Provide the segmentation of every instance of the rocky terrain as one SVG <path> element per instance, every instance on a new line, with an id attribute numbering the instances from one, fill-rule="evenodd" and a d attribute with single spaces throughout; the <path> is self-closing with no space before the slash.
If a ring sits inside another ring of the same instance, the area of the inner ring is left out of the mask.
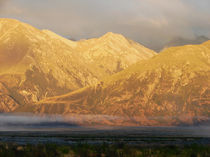
<path id="1" fill-rule="evenodd" d="M 76 42 L 64 38 L 48 30 L 39 30 L 27 24 L 11 19 L 0 19 L 0 83 L 4 84 L 4 88 L 9 89 L 9 94 L 7 93 L 1 92 L 1 102 L 0 111 L 12 111 L 19 105 L 14 105 L 12 104 L 26 105 L 34 103 L 48 97 L 64 94 L 86 86 L 95 84 L 102 79 L 122 70 L 134 63 L 141 60 L 147 59 L 155 55 L 155 52 L 146 48 L 135 42 L 125 38 L 121 35 L 112 33 L 108 33 L 102 37 L 88 40 L 84 40 Z M 7 105 L 14 106 L 12 109 L 6 109 Z"/>
<path id="2" fill-rule="evenodd" d="M 46 99 L 37 103 L 31 107 L 25 106 L 16 111 L 30 112 L 38 114 L 55 114 L 70 115 L 74 114 L 83 115 L 105 115 L 123 117 L 115 120 L 103 120 L 104 124 L 122 125 L 126 124 L 133 125 L 169 125 L 196 124 L 201 122 L 207 120 L 210 115 L 210 43 L 209 41 L 200 45 L 190 45 L 179 47 L 173 47 L 165 50 L 158 55 L 148 60 L 140 62 L 131 66 L 123 71 L 103 80 L 97 85 L 86 87 L 62 96 L 59 96 Z"/>
<path id="3" fill-rule="evenodd" d="M 0 113 L 3 112 L 9 112 L 14 111 L 18 106 L 19 108 L 19 105 L 16 100 L 15 100 L 10 96 L 12 95 L 8 89 L 3 85 L 5 84 L 0 83 Z"/>
<path id="4" fill-rule="evenodd" d="M 31 113 L 37 115 L 61 115 L 67 119 L 74 119 L 77 124 L 86 125 L 103 125 L 146 126 L 150 125 L 154 126 L 167 125 L 195 125 L 209 121 L 210 113 L 210 40 L 199 45 L 189 45 L 167 48 L 158 54 L 133 41 L 126 38 L 119 34 L 108 33 L 101 37 L 87 40 L 75 41 L 68 40 L 48 30 L 39 30 L 29 25 L 15 20 L 7 19 L 0 19 L 0 112 L 21 113 Z"/>

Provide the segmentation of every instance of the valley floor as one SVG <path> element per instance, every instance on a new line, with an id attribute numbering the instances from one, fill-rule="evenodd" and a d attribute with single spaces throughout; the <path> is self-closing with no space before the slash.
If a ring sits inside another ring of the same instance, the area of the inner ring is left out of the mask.
<path id="1" fill-rule="evenodd" d="M 135 128 L 119 128 L 114 130 L 110 128 L 107 128 L 103 130 L 98 130 L 91 128 L 73 128 L 67 131 L 63 131 L 59 130 L 55 131 L 8 131 L 0 131 L 0 157 L 148 157 L 176 156 L 183 157 L 210 157 L 210 138 L 209 133 L 204 134 L 205 131 L 208 131 L 208 128 L 202 127 L 193 127 L 195 128 L 187 127 L 141 127 Z M 192 132 L 198 132 L 199 128 L 201 134 L 192 134 Z"/>

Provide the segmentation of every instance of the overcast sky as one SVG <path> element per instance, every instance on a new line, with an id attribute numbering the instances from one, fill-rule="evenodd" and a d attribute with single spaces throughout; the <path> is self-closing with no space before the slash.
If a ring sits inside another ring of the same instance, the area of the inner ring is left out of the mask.
<path id="1" fill-rule="evenodd" d="M 139 42 L 149 47 L 154 47 L 158 46 L 174 37 L 181 37 L 192 38 L 199 35 L 204 35 L 210 38 L 210 0 L 0 0 L 0 17 L 14 18 L 30 24 L 41 29 L 48 29 L 66 37 L 78 40 L 78 39 L 87 38 L 98 37 L 107 32 L 111 32 L 120 33 L 127 37 Z"/>

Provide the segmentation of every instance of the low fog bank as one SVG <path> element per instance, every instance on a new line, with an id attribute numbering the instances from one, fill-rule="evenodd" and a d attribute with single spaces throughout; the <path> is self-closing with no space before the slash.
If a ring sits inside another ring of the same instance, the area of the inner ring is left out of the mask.
<path id="1" fill-rule="evenodd" d="M 29 114 L 0 114 L 0 132 L 3 131 L 52 131 L 63 132 L 67 131 L 70 132 L 78 131 L 76 132 L 96 133 L 101 133 L 106 132 L 106 133 L 119 135 L 120 134 L 137 134 L 143 136 L 193 136 L 210 137 L 210 118 L 202 117 L 198 117 L 195 119 L 206 119 L 201 123 L 195 123 L 195 125 L 181 125 L 172 127 L 167 127 L 163 126 L 159 127 L 149 126 L 148 127 L 139 125 L 133 126 L 129 126 L 130 122 L 126 124 L 128 125 L 120 126 L 115 122 L 124 123 L 129 122 L 131 118 L 103 115 L 73 115 L 69 116 L 51 115 L 40 115 L 40 116 Z M 161 117 L 151 117 L 152 120 L 156 119 L 161 119 Z"/>
<path id="2" fill-rule="evenodd" d="M 65 116 L 57 115 L 46 115 L 48 114 L 42 115 L 37 115 L 25 113 L 13 114 L 4 113 L 0 113 L 0 131 L 24 131 L 31 130 L 29 131 L 44 130 L 51 131 L 66 130 L 74 128 L 79 128 L 82 130 L 87 130 L 92 127 L 91 126 L 95 126 L 96 125 L 101 127 L 93 127 L 97 129 L 98 130 L 104 129 L 108 130 L 113 128 L 114 127 L 109 127 L 109 122 L 113 122 L 112 124 L 116 121 L 122 121 L 126 120 L 122 117 L 103 115 L 69 115 Z"/>
<path id="3" fill-rule="evenodd" d="M 61 128 L 65 128 L 78 127 L 78 125 L 76 123 L 70 122 L 65 121 L 61 116 L 47 116 L 49 115 L 42 116 L 28 115 L 30 114 L 24 115 L 6 114 L 0 114 L 0 131 L 8 131 L 25 130 L 29 130 L 44 129 Z"/>

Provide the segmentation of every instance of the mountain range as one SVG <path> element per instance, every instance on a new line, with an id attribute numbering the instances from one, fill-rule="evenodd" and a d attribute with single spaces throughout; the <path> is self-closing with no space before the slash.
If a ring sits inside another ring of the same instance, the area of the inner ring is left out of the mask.
<path id="1" fill-rule="evenodd" d="M 193 38 L 187 38 L 179 36 L 177 37 L 175 37 L 168 41 L 162 44 L 155 46 L 154 45 L 152 49 L 155 50 L 153 51 L 159 52 L 167 48 L 172 47 L 178 46 L 191 45 L 196 45 L 201 44 L 209 40 L 210 40 L 208 37 L 204 36 L 197 36 Z"/>
<path id="2" fill-rule="evenodd" d="M 0 19 L 0 30 L 1 34 L 0 41 L 0 112 L 31 113 L 40 115 L 49 114 L 58 114 L 67 118 L 72 115 L 94 116 L 103 115 L 116 118 L 103 118 L 99 123 L 109 125 L 133 125 L 137 126 L 148 125 L 179 125 L 186 124 L 191 125 L 207 121 L 210 116 L 210 40 L 199 45 L 188 45 L 166 48 L 158 54 L 151 50 L 133 41 L 126 38 L 119 34 L 108 33 L 99 38 L 77 41 L 71 41 L 63 38 L 48 30 L 39 30 L 33 27 L 15 20 L 7 19 Z M 88 120 L 79 122 L 81 125 L 94 124 L 95 121 Z"/>
<path id="3" fill-rule="evenodd" d="M 192 39 L 185 38 L 181 37 L 178 37 L 174 38 L 167 43 L 165 44 L 164 48 L 167 48 L 177 46 L 182 46 L 192 44 L 190 45 L 195 44 L 202 44 L 202 43 L 207 41 L 210 40 L 210 39 L 204 36 L 198 36 Z"/>
<path id="4" fill-rule="evenodd" d="M 0 92 L 6 96 L 5 100 L 1 100 L 0 110 L 4 112 L 5 104 L 1 102 L 14 101 L 20 105 L 33 103 L 50 96 L 54 96 L 64 94 L 89 85 L 95 84 L 103 78 L 107 77 L 126 68 L 132 64 L 138 61 L 150 58 L 156 54 L 154 51 L 150 50 L 139 44 L 126 38 L 121 35 L 112 33 L 108 33 L 99 38 L 75 42 L 64 38 L 48 30 L 39 30 L 27 24 L 11 19 L 0 19 L 0 81 L 3 87 L 8 89 L 10 94 L 5 94 L 5 92 Z M 10 96 L 13 100 L 6 97 Z M 14 108 L 7 109 L 12 111 Z"/>

